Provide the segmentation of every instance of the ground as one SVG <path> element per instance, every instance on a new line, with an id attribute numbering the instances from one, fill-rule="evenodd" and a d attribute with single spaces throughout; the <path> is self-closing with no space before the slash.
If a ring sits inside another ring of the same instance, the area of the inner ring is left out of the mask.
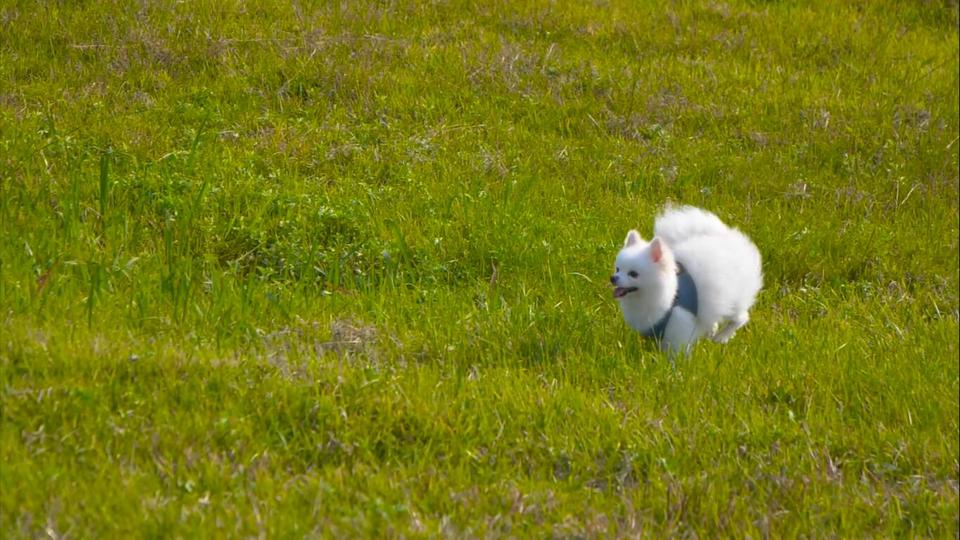
<path id="1" fill-rule="evenodd" d="M 958 8 L 955 2 L 348 2 L 104 2 L 0 2 L 0 526 L 6 537 L 409 536 L 894 536 L 955 537 L 958 526 L 958 116 Z M 764 257 L 765 285 L 748 325 L 726 346 L 705 342 L 675 366 L 624 324 L 607 283 L 616 251 L 630 227 L 649 235 L 656 210 L 669 201 L 704 206 L 752 237 Z"/>

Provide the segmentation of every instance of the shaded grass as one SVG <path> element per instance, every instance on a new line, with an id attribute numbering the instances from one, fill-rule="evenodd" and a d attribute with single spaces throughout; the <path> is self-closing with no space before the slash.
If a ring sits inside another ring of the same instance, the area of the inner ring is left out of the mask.
<path id="1" fill-rule="evenodd" d="M 339 536 L 745 535 L 946 536 L 957 527 L 958 114 L 956 5 L 735 3 L 553 5 L 538 3 L 325 5 L 89 2 L 74 5 L 10 3 L 0 7 L 0 261 L 3 402 L 1 526 L 16 535 L 318 535 Z M 762 250 L 767 285 L 748 327 L 726 348 L 707 344 L 675 368 L 624 327 L 603 283 L 624 229 L 649 230 L 652 214 L 667 199 L 703 205 L 748 233 Z"/>

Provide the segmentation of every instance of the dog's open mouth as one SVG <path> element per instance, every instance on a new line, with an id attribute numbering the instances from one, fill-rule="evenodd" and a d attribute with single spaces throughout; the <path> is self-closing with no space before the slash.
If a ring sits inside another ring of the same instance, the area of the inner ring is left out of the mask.
<path id="1" fill-rule="evenodd" d="M 628 294 L 637 290 L 637 287 L 616 287 L 613 291 L 613 297 L 617 299 L 622 298 Z"/>

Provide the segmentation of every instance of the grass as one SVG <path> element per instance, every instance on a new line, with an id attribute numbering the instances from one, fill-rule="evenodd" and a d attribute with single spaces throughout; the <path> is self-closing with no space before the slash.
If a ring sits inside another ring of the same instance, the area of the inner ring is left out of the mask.
<path id="1" fill-rule="evenodd" d="M 0 526 L 6 537 L 407 536 L 956 536 L 958 525 L 958 116 L 958 7 L 952 2 L 594 2 L 419 2 L 291 3 L 263 2 L 0 2 L 0 382 Z M 675 367 L 624 325 L 605 282 L 626 229 L 649 232 L 656 209 L 669 200 L 704 206 L 751 235 L 763 253 L 766 285 L 748 326 L 727 346 L 705 343 Z"/>

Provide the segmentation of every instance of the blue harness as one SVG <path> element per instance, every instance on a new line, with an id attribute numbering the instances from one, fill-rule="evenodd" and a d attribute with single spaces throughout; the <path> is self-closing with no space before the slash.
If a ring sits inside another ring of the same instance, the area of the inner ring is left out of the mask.
<path id="1" fill-rule="evenodd" d="M 677 291 L 671 307 L 663 317 L 652 327 L 642 332 L 641 335 L 645 337 L 651 337 L 662 341 L 667 326 L 674 308 L 681 307 L 696 315 L 698 308 L 698 298 L 696 286 L 692 278 L 682 265 L 677 262 L 677 276 L 678 282 Z"/>

